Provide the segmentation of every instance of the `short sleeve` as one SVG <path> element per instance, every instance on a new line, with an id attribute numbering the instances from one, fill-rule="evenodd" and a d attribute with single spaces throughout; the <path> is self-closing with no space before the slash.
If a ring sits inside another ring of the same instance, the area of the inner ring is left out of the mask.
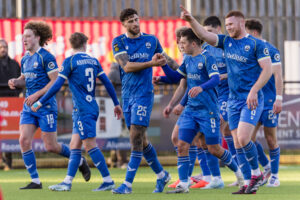
<path id="1" fill-rule="evenodd" d="M 71 73 L 72 69 L 71 62 L 70 63 L 71 59 L 69 58 L 68 58 L 64 60 L 60 69 L 59 72 L 58 76 L 59 76 L 67 80 Z"/>
<path id="2" fill-rule="evenodd" d="M 113 54 L 114 56 L 115 57 L 121 54 L 126 53 L 128 52 L 126 50 L 124 44 L 119 37 L 118 38 L 114 38 L 113 42 L 112 43 Z"/>
<path id="3" fill-rule="evenodd" d="M 214 75 L 219 75 L 219 73 L 215 58 L 211 56 L 207 56 L 206 59 L 206 64 L 205 62 L 207 73 L 208 71 L 208 76 L 210 77 Z"/>
<path id="4" fill-rule="evenodd" d="M 217 41 L 215 46 L 218 48 L 220 48 L 224 49 L 224 44 L 226 36 L 227 35 L 222 34 L 218 34 L 217 37 Z"/>
<path id="5" fill-rule="evenodd" d="M 257 59 L 257 61 L 261 61 L 262 60 L 270 57 L 269 50 L 265 42 L 261 40 L 256 40 L 256 50 L 255 54 Z"/>
<path id="6" fill-rule="evenodd" d="M 271 57 L 272 65 L 279 64 L 281 64 L 281 60 L 280 53 L 278 49 L 274 49 L 274 51 L 272 53 Z"/>
<path id="7" fill-rule="evenodd" d="M 183 62 L 179 68 L 178 67 L 177 72 L 184 76 L 185 78 L 186 76 L 186 57 Z"/>
<path id="8" fill-rule="evenodd" d="M 156 46 L 155 53 L 162 53 L 163 51 L 163 49 L 158 39 L 155 37 L 156 41 Z"/>
<path id="9" fill-rule="evenodd" d="M 55 57 L 52 54 L 48 54 L 48 55 L 44 57 L 44 66 L 47 73 L 48 74 L 52 73 L 53 72 L 58 71 L 58 68 Z"/>

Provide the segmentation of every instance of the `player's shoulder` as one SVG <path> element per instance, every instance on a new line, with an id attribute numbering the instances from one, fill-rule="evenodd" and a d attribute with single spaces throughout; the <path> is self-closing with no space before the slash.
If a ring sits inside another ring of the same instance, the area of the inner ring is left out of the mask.
<path id="1" fill-rule="evenodd" d="M 274 45 L 269 42 L 265 40 L 264 41 L 270 52 L 279 52 L 279 51 Z"/>
<path id="2" fill-rule="evenodd" d="M 206 58 L 213 57 L 210 52 L 206 49 L 204 49 L 201 54 L 203 56 Z"/>
<path id="3" fill-rule="evenodd" d="M 152 38 L 157 39 L 157 37 L 155 35 L 141 32 L 141 37 L 144 38 Z"/>
<path id="4" fill-rule="evenodd" d="M 121 41 L 127 38 L 126 35 L 127 34 L 122 34 L 118 36 L 113 39 L 113 42 L 116 42 Z"/>
<path id="5" fill-rule="evenodd" d="M 21 60 L 21 64 L 25 62 L 30 56 L 29 52 L 27 50 Z"/>
<path id="6" fill-rule="evenodd" d="M 246 35 L 247 41 L 246 39 L 247 43 L 252 43 L 257 46 L 260 45 L 265 45 L 265 42 L 264 41 L 249 34 Z"/>

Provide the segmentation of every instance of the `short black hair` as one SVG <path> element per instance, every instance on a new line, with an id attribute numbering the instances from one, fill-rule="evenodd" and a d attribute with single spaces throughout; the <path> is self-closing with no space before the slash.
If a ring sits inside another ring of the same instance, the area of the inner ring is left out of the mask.
<path id="1" fill-rule="evenodd" d="M 258 19 L 247 19 L 245 25 L 246 28 L 250 30 L 255 30 L 260 34 L 261 34 L 263 30 L 263 26 L 260 20 Z"/>
<path id="2" fill-rule="evenodd" d="M 196 35 L 191 28 L 189 28 L 187 29 L 182 31 L 181 36 L 182 37 L 186 37 L 189 42 L 194 42 L 198 45 L 200 46 L 203 42 L 203 40 L 202 40 L 196 36 Z"/>
<path id="3" fill-rule="evenodd" d="M 221 23 L 220 19 L 216 16 L 211 16 L 209 17 L 208 17 L 204 20 L 203 25 L 206 26 L 213 26 L 211 27 L 215 28 L 219 26 L 221 27 Z"/>
<path id="4" fill-rule="evenodd" d="M 135 14 L 138 15 L 137 11 L 135 9 L 131 8 L 127 8 L 123 10 L 122 10 L 120 14 L 120 21 L 123 22 L 129 18 L 133 15 Z"/>
<path id="5" fill-rule="evenodd" d="M 175 30 L 175 34 L 177 38 L 181 37 L 182 32 L 187 29 L 189 28 L 185 26 L 182 27 L 180 27 Z"/>
<path id="6" fill-rule="evenodd" d="M 76 32 L 72 34 L 69 39 L 71 45 L 73 49 L 77 49 L 81 48 L 87 43 L 88 39 L 88 37 L 84 34 L 80 32 Z"/>

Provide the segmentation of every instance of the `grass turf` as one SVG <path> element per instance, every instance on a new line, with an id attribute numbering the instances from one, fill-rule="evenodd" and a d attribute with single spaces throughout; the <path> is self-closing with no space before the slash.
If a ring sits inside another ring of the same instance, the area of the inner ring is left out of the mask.
<path id="1" fill-rule="evenodd" d="M 190 193 L 186 194 L 151 194 L 155 186 L 156 177 L 149 167 L 141 167 L 138 171 L 133 186 L 133 193 L 129 195 L 112 195 L 110 191 L 104 192 L 93 192 L 90 190 L 97 188 L 100 184 L 101 178 L 98 172 L 94 167 L 92 170 L 92 179 L 87 183 L 85 183 L 79 172 L 73 182 L 72 189 L 70 192 L 55 192 L 48 190 L 48 186 L 59 183 L 62 181 L 66 173 L 66 169 L 39 169 L 40 178 L 43 184 L 43 190 L 19 190 L 19 187 L 25 186 L 30 179 L 26 170 L 13 170 L 6 172 L 0 170 L 0 184 L 5 200 L 33 200 L 37 199 L 46 200 L 50 199 L 59 200 L 80 200 L 84 199 L 86 200 L 99 199 L 103 200 L 112 199 L 124 200 L 122 199 L 139 200 L 157 199 L 170 200 L 182 199 L 186 200 L 190 199 L 217 200 L 253 199 L 258 200 L 289 200 L 300 199 L 300 166 L 282 166 L 280 169 L 280 176 L 281 186 L 278 188 L 273 188 L 261 187 L 256 195 L 232 195 L 231 192 L 236 191 L 238 187 L 226 187 L 221 190 L 210 190 L 190 189 Z M 119 169 L 111 169 L 110 171 L 117 187 L 123 182 L 126 171 Z M 234 181 L 235 179 L 234 175 L 228 169 L 222 168 L 221 171 L 223 179 L 226 185 Z M 167 167 L 166 169 L 171 173 L 172 177 L 171 182 L 176 180 L 178 177 L 176 167 Z M 199 171 L 199 167 L 195 167 L 194 174 Z M 166 187 L 165 191 L 169 189 Z"/>

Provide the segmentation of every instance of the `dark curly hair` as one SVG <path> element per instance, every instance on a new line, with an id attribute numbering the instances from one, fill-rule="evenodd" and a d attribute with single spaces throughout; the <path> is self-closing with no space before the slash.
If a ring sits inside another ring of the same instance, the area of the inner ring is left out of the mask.
<path id="1" fill-rule="evenodd" d="M 121 22 L 123 22 L 128 19 L 133 15 L 135 14 L 138 15 L 137 11 L 135 9 L 131 8 L 127 8 L 123 10 L 122 10 L 120 14 L 120 18 L 119 16 Z"/>
<path id="2" fill-rule="evenodd" d="M 32 30 L 35 36 L 39 36 L 40 38 L 39 44 L 40 46 L 44 46 L 49 41 L 52 39 L 52 30 L 51 28 L 46 22 L 42 21 L 31 21 L 27 23 L 26 22 L 24 29 L 28 29 Z"/>
<path id="3" fill-rule="evenodd" d="M 72 34 L 69 39 L 71 45 L 73 49 L 77 49 L 83 47 L 84 43 L 85 45 L 88 40 L 88 37 L 84 34 L 80 32 L 76 32 Z"/>

